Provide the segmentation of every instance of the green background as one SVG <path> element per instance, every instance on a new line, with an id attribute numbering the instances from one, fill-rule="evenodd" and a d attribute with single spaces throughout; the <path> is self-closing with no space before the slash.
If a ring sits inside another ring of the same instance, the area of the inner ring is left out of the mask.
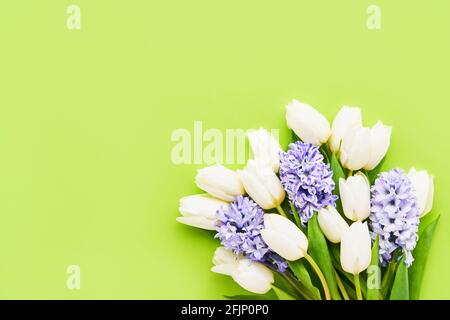
<path id="1" fill-rule="evenodd" d="M 198 165 L 175 165 L 171 162 L 172 132 L 178 128 L 193 129 L 194 120 L 202 120 L 204 128 L 280 128 L 282 145 L 286 146 L 290 136 L 284 120 L 284 106 L 293 98 L 312 104 L 331 119 L 343 104 L 362 107 L 365 124 L 370 125 L 379 119 L 393 126 L 392 144 L 384 168 L 416 166 L 434 173 L 436 193 L 433 211 L 441 214 L 424 280 L 422 298 L 450 298 L 450 240 L 449 193 L 450 189 L 449 142 L 450 2 L 445 0 L 384 1 L 278 1 L 234 0 L 146 1 L 142 0 L 100 1 L 75 0 L 69 1 L 1 0 L 0 9 L 0 298 L 217 298 L 242 291 L 229 278 L 210 272 L 212 254 L 218 244 L 208 232 L 177 224 L 179 197 L 199 192 L 193 182 Z M 374 2 L 382 9 L 382 30 L 368 30 L 366 8 Z M 72 264 L 81 266 L 81 290 L 67 290 L 66 285 L 66 267 Z M 66 8 L 71 2 L 81 7 L 81 30 L 68 30 Z"/>

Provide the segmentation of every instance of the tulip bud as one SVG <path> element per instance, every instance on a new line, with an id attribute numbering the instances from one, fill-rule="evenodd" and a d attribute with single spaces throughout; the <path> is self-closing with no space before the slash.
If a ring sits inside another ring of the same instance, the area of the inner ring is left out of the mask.
<path id="1" fill-rule="evenodd" d="M 344 213 L 347 218 L 353 221 L 362 221 L 370 215 L 370 186 L 367 177 L 363 173 L 359 172 L 352 176 L 348 177 L 346 180 L 342 178 L 339 179 L 339 191 Z"/>
<path id="2" fill-rule="evenodd" d="M 379 164 L 386 154 L 390 144 L 391 127 L 386 126 L 379 120 L 370 130 L 370 155 L 368 163 L 363 168 L 367 170 L 372 170 Z"/>
<path id="3" fill-rule="evenodd" d="M 358 274 L 368 268 L 371 258 L 371 240 L 367 224 L 367 222 L 363 223 L 359 221 L 353 223 L 344 233 L 341 240 L 341 251 L 340 255 L 342 268 L 347 272 L 353 274 Z"/>
<path id="4" fill-rule="evenodd" d="M 282 151 L 279 143 L 274 136 L 270 134 L 267 130 L 262 128 L 258 130 L 248 133 L 249 142 L 253 152 L 256 160 L 266 164 L 271 167 L 274 172 L 278 172 L 280 163 L 279 152 Z"/>
<path id="5" fill-rule="evenodd" d="M 199 170 L 195 179 L 197 186 L 211 195 L 222 200 L 232 202 L 236 196 L 241 195 L 245 193 L 242 183 L 237 173 L 220 165 L 214 165 Z"/>
<path id="6" fill-rule="evenodd" d="M 300 229 L 290 220 L 278 214 L 264 214 L 264 229 L 261 230 L 261 235 L 264 241 L 269 247 L 270 249 L 289 261 L 294 261 L 304 257 L 307 252 L 308 246 L 308 239 Z"/>
<path id="7" fill-rule="evenodd" d="M 330 242 L 335 243 L 340 243 L 343 233 L 349 228 L 346 222 L 338 212 L 334 206 L 328 206 L 328 207 L 320 209 L 318 213 L 318 221 L 321 229 L 325 236 Z"/>
<path id="8" fill-rule="evenodd" d="M 312 107 L 293 99 L 286 107 L 286 118 L 288 127 L 292 129 L 301 140 L 306 143 L 310 143 L 319 146 L 327 141 L 331 133 L 330 125 L 327 119 L 322 114 Z"/>
<path id="9" fill-rule="evenodd" d="M 235 254 L 231 251 L 223 247 L 218 247 L 215 252 L 213 257 L 213 261 L 214 267 L 211 269 L 213 272 L 231 276 L 236 268 L 238 261 L 243 258 Z"/>
<path id="10" fill-rule="evenodd" d="M 240 286 L 248 291 L 259 294 L 267 293 L 271 289 L 274 282 L 274 277 L 272 271 L 267 267 L 261 263 L 253 261 L 247 258 L 243 258 L 238 262 L 237 266 L 232 275 L 233 280 L 239 284 Z"/>
<path id="11" fill-rule="evenodd" d="M 417 172 L 415 168 L 411 168 L 408 174 L 408 178 L 409 178 L 413 187 L 416 198 L 418 208 L 420 213 L 420 217 L 424 216 L 431 211 L 432 207 L 434 192 L 434 180 L 433 176 L 429 175 L 427 171 L 418 171 Z"/>
<path id="12" fill-rule="evenodd" d="M 250 197 L 261 207 L 264 209 L 269 209 L 277 207 L 282 203 L 285 197 L 285 192 L 277 175 L 273 172 L 271 168 L 264 164 L 255 160 L 249 160 L 244 170 L 237 170 L 245 189 Z"/>
<path id="13" fill-rule="evenodd" d="M 340 152 L 340 160 L 342 165 L 346 168 L 352 170 L 358 170 L 364 167 L 368 163 L 370 155 L 370 130 L 361 126 L 357 126 L 353 128 L 348 130 L 347 130 L 344 137 L 342 141 Z"/>
<path id="14" fill-rule="evenodd" d="M 355 127 L 362 125 L 361 109 L 354 107 L 343 106 L 336 116 L 332 124 L 332 131 L 331 136 L 329 141 L 329 145 L 332 152 L 336 153 L 340 150 L 341 143 L 347 131 Z"/>
<path id="15" fill-rule="evenodd" d="M 219 247 L 216 251 L 213 260 L 214 266 L 211 270 L 214 272 L 231 276 L 235 282 L 237 282 L 240 286 L 248 291 L 259 294 L 267 293 L 271 288 L 274 278 L 272 271 L 267 267 L 262 264 L 240 256 L 236 257 L 236 255 L 223 247 Z"/>
<path id="16" fill-rule="evenodd" d="M 208 230 L 215 230 L 216 217 L 216 213 L 220 208 L 224 208 L 228 207 L 228 203 L 218 199 L 213 198 L 208 195 L 191 195 L 180 199 L 180 205 L 179 210 L 183 217 L 178 217 L 176 220 L 181 223 L 192 226 Z"/>

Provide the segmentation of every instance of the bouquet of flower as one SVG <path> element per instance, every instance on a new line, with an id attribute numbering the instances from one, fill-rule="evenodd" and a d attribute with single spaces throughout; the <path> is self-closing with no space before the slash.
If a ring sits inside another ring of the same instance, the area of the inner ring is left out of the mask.
<path id="1" fill-rule="evenodd" d="M 292 299 L 313 300 L 324 299 L 345 300 L 418 299 L 428 253 L 439 216 L 426 215 L 431 211 L 434 191 L 433 177 L 425 171 L 418 171 L 413 168 L 407 173 L 397 168 L 380 173 L 381 165 L 390 144 L 391 128 L 378 121 L 372 128 L 363 127 L 360 109 L 344 106 L 337 114 L 331 126 L 323 115 L 311 106 L 295 100 L 286 106 L 287 125 L 296 135 L 286 152 L 282 150 L 278 141 L 264 128 L 247 134 L 254 155 L 242 170 L 233 171 L 221 165 L 214 165 L 199 170 L 195 180 L 198 187 L 208 193 L 184 197 L 180 201 L 181 223 L 215 232 L 215 236 L 221 244 L 214 254 L 212 271 L 229 276 L 242 287 L 256 295 L 235 296 L 236 299 Z"/>

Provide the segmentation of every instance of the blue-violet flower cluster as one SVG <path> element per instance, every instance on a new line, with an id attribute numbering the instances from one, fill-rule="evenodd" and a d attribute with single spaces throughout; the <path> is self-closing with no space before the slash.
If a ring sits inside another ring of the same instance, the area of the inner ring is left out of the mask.
<path id="1" fill-rule="evenodd" d="M 399 169 L 392 169 L 379 175 L 371 189 L 371 213 L 370 217 L 372 233 L 372 238 L 375 239 L 376 235 L 379 235 L 379 244 L 380 262 L 384 265 L 392 259 L 393 253 L 397 248 L 401 249 L 405 255 L 405 263 L 410 267 L 414 260 L 411 251 L 415 248 L 418 237 L 419 213 L 413 188 L 410 181 L 403 171 Z"/>
<path id="2" fill-rule="evenodd" d="M 220 239 L 223 246 L 231 250 L 236 254 L 242 254 L 251 260 L 265 263 L 271 265 L 275 265 L 280 272 L 284 272 L 287 267 L 287 263 L 278 255 L 269 249 L 265 242 L 264 242 L 260 233 L 264 226 L 264 212 L 253 200 L 248 197 L 239 196 L 225 209 L 221 209 L 217 211 L 218 224 L 216 228 L 217 232 L 215 237 Z"/>
<path id="3" fill-rule="evenodd" d="M 312 144 L 298 141 L 290 144 L 288 152 L 280 152 L 280 176 L 281 182 L 287 193 L 289 198 L 293 203 L 299 213 L 302 224 L 306 224 L 312 216 L 314 212 L 330 205 L 334 205 L 338 197 L 332 194 L 335 184 L 332 178 L 333 173 L 328 164 L 325 165 L 323 156 L 320 152 L 318 147 Z"/>

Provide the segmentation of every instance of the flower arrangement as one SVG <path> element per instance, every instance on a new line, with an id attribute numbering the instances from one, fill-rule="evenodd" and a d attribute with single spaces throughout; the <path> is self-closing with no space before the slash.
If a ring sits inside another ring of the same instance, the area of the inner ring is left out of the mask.
<path id="1" fill-rule="evenodd" d="M 213 231 L 221 244 L 214 254 L 212 271 L 229 276 L 242 287 L 253 294 L 245 297 L 255 299 L 264 298 L 314 300 L 351 300 L 418 299 L 424 270 L 433 235 L 439 216 L 422 218 L 432 210 L 434 187 L 433 177 L 425 171 L 418 171 L 413 168 L 407 173 L 397 168 L 380 173 L 381 164 L 390 146 L 391 128 L 380 122 L 369 128 L 363 126 L 360 108 L 344 106 L 337 114 L 331 126 L 326 118 L 313 107 L 295 100 L 286 106 L 287 125 L 297 136 L 284 152 L 277 140 L 264 128 L 247 134 L 254 156 L 242 170 L 233 171 L 221 165 L 215 165 L 199 170 L 195 180 L 198 187 L 208 193 L 184 197 L 180 201 L 181 215 L 176 221 L 192 226 Z"/>

